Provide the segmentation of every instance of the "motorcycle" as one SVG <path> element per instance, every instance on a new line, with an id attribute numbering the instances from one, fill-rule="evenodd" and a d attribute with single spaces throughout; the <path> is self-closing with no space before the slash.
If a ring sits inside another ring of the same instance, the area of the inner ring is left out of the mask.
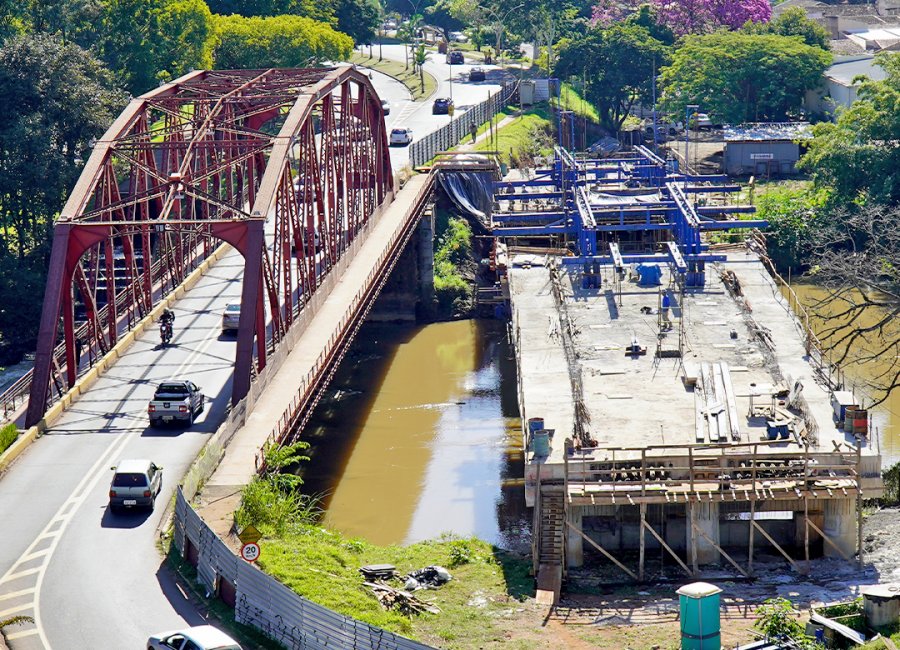
<path id="1" fill-rule="evenodd" d="M 171 322 L 162 321 L 160 324 L 160 337 L 163 345 L 168 345 L 172 339 L 173 333 L 173 328 Z"/>

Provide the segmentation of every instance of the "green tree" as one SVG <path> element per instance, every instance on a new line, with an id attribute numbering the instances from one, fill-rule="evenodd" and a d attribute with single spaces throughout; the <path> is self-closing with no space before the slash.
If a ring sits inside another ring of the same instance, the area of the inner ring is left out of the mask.
<path id="1" fill-rule="evenodd" d="M 80 171 L 90 149 L 89 141 L 101 135 L 125 103 L 125 95 L 116 89 L 112 74 L 90 54 L 76 45 L 66 44 L 48 35 L 22 35 L 8 39 L 0 48 L 0 164 L 0 365 L 14 360 L 24 352 L 33 349 L 39 317 L 40 297 L 44 284 L 50 229 Z"/>
<path id="2" fill-rule="evenodd" d="M 561 53 L 556 70 L 561 77 L 575 77 L 586 81 L 585 96 L 597 108 L 602 126 L 612 131 L 618 131 L 635 103 L 648 102 L 652 92 L 652 82 L 654 66 L 658 70 L 667 59 L 668 49 L 663 43 L 652 37 L 646 28 L 631 24 L 617 24 L 605 29 L 597 25 L 582 37 L 571 41 Z"/>
<path id="3" fill-rule="evenodd" d="M 816 21 L 808 18 L 805 11 L 799 7 L 791 7 L 776 18 L 767 23 L 760 22 L 750 23 L 744 28 L 745 32 L 755 34 L 772 34 L 784 36 L 798 36 L 808 45 L 818 47 L 826 50 L 830 49 L 830 33 Z"/>
<path id="4" fill-rule="evenodd" d="M 356 44 L 369 44 L 374 41 L 381 19 L 381 8 L 378 0 L 336 0 L 334 13 L 337 20 L 337 29 L 351 37 Z"/>
<path id="5" fill-rule="evenodd" d="M 216 14 L 223 15 L 239 14 L 245 17 L 286 15 L 287 14 L 303 16 L 330 23 L 334 21 L 334 3 L 329 1 L 321 2 L 314 0 L 208 0 L 208 4 L 211 11 Z"/>
<path id="6" fill-rule="evenodd" d="M 876 60 L 888 74 L 883 81 L 867 81 L 860 86 L 857 101 L 839 115 L 836 123 L 822 123 L 814 126 L 814 136 L 799 166 L 808 172 L 818 187 L 829 190 L 836 204 L 843 205 L 858 202 L 871 202 L 895 205 L 900 202 L 900 149 L 896 146 L 900 138 L 900 112 L 896 111 L 900 103 L 900 59 L 893 55 L 878 55 Z"/>
<path id="7" fill-rule="evenodd" d="M 789 639 L 799 644 L 801 648 L 810 648 L 814 647 L 805 635 L 804 627 L 797 619 L 797 613 L 793 608 L 791 601 L 780 597 L 766 599 L 756 610 L 757 617 L 754 626 L 762 632 L 769 639 Z"/>
<path id="8" fill-rule="evenodd" d="M 822 193 L 811 191 L 808 187 L 778 186 L 762 192 L 756 202 L 758 217 L 768 220 L 769 226 L 765 233 L 768 253 L 779 268 L 791 268 L 797 270 L 807 263 L 811 250 L 809 245 L 813 230 L 821 219 L 821 211 L 824 197 Z"/>
<path id="9" fill-rule="evenodd" d="M 219 69 L 242 68 L 295 67 L 314 66 L 326 60 L 344 60 L 349 57 L 353 44 L 350 37 L 334 30 L 330 25 L 303 17 L 286 15 L 266 18 L 258 17 L 246 18 L 236 15 L 214 17 L 220 40 L 214 53 L 216 65 Z"/>
<path id="10" fill-rule="evenodd" d="M 424 45 L 420 43 L 414 54 L 413 60 L 415 69 L 418 69 L 420 76 L 421 89 L 424 91 L 424 64 L 428 59 L 429 57 Z"/>
<path id="11" fill-rule="evenodd" d="M 773 35 L 755 35 L 737 32 L 718 32 L 711 34 L 687 37 L 673 55 L 671 65 L 663 70 L 661 77 L 663 104 L 670 113 L 683 114 L 687 104 L 696 104 L 719 120 L 731 123 L 785 120 L 800 109 L 805 92 L 819 84 L 824 71 L 831 61 L 830 55 L 820 48 L 807 45 L 796 38 Z"/>
<path id="12" fill-rule="evenodd" d="M 211 67 L 211 55 L 215 37 L 212 15 L 204 0 L 105 0 L 100 18 L 100 34 L 97 45 L 101 57 L 114 72 L 125 81 L 126 86 L 133 94 L 139 94 L 159 84 L 195 68 Z"/>

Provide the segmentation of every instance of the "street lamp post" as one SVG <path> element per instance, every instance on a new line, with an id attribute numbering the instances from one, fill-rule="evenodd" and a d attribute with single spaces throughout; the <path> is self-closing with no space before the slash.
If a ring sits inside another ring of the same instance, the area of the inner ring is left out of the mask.
<path id="1" fill-rule="evenodd" d="M 691 117 L 697 114 L 700 105 L 692 104 L 688 104 L 686 108 L 685 135 L 685 153 L 684 157 L 685 175 L 685 184 L 688 182 L 686 177 L 689 170 L 689 147 L 690 133 Z"/>
<path id="2" fill-rule="evenodd" d="M 500 61 L 500 67 L 503 68 L 502 61 L 503 62 L 501 44 L 502 34 L 504 30 L 503 26 L 506 19 L 511 13 L 525 6 L 525 3 L 520 3 L 504 13 L 502 18 L 498 18 L 497 14 L 493 9 L 485 8 L 495 17 L 496 21 L 497 29 L 495 29 L 496 39 L 496 53 Z"/>

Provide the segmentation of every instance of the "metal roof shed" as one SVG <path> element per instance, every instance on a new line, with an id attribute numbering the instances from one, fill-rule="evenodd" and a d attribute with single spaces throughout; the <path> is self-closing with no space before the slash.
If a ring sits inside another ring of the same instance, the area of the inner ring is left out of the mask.
<path id="1" fill-rule="evenodd" d="M 725 143 L 723 164 L 725 173 L 735 176 L 753 174 L 760 176 L 787 175 L 796 173 L 796 163 L 800 156 L 800 143 L 812 138 L 811 125 L 805 122 L 790 122 L 786 123 L 748 123 L 737 125 L 725 125 L 724 130 Z"/>

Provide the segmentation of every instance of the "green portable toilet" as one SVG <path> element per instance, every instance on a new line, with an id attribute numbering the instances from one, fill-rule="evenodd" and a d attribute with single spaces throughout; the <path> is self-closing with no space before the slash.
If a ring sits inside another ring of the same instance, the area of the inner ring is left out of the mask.
<path id="1" fill-rule="evenodd" d="M 705 582 L 696 582 L 682 587 L 676 591 L 680 598 L 680 610 L 681 646 L 682 650 L 721 650 L 720 628 L 719 595 L 722 590 L 716 586 Z"/>

